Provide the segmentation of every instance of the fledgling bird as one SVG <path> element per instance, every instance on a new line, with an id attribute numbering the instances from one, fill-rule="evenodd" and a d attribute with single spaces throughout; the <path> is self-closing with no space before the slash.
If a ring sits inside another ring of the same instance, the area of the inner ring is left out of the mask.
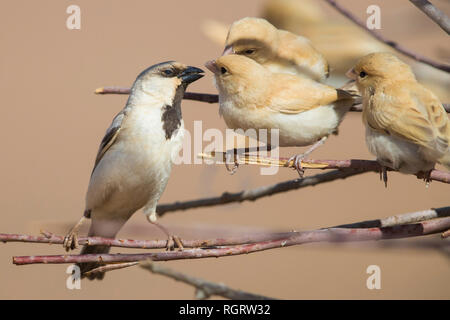
<path id="1" fill-rule="evenodd" d="M 214 73 L 216 86 L 219 92 L 219 111 L 230 129 L 266 129 L 270 133 L 270 129 L 279 129 L 279 146 L 303 146 L 314 145 L 302 155 L 298 155 L 291 158 L 298 172 L 302 175 L 301 161 L 324 141 L 330 134 L 335 133 L 343 118 L 353 104 L 355 99 L 350 93 L 315 81 L 310 79 L 282 73 L 273 73 L 253 60 L 241 55 L 232 54 L 223 56 L 214 61 L 207 62 L 205 66 Z M 269 133 L 268 141 L 272 140 Z"/>
<path id="2" fill-rule="evenodd" d="M 404 173 L 416 174 L 420 172 L 427 174 L 434 168 L 436 161 L 450 169 L 450 122 L 441 102 L 432 92 L 418 83 L 409 65 L 403 62 L 391 53 L 372 53 L 361 58 L 357 63 L 347 74 L 350 78 L 355 79 L 363 98 L 363 112 L 362 116 L 366 129 L 366 143 L 370 152 L 376 156 L 378 161 L 382 166 L 391 168 Z"/>
<path id="3" fill-rule="evenodd" d="M 316 50 L 309 39 L 275 27 L 266 20 L 261 18 L 246 17 L 233 23 L 230 28 L 227 37 L 223 55 L 234 53 L 251 58 L 271 71 L 278 73 L 288 73 L 309 78 L 321 82 L 325 81 L 329 75 L 329 67 L 328 63 L 322 54 Z"/>
<path id="4" fill-rule="evenodd" d="M 86 197 L 86 205 L 84 215 L 66 237 L 64 243 L 65 250 L 74 249 L 77 245 L 77 233 L 80 226 L 87 217 L 91 219 L 89 236 L 113 238 L 134 212 L 142 208 L 144 213 L 149 221 L 156 224 L 156 206 L 167 184 L 171 172 L 172 157 L 181 150 L 184 131 L 184 126 L 181 110 L 181 103 L 186 87 L 203 76 L 203 70 L 172 61 L 155 64 L 143 71 L 134 82 L 126 105 L 114 118 L 100 145 L 91 176 Z M 80 254 L 97 254 L 109 252 L 109 246 L 84 246 Z M 82 274 L 99 266 L 99 263 L 83 263 L 79 265 Z M 95 273 L 87 275 L 91 279 L 103 279 L 104 273 Z M 180 243 L 161 226 L 157 225 L 180 247 Z"/>

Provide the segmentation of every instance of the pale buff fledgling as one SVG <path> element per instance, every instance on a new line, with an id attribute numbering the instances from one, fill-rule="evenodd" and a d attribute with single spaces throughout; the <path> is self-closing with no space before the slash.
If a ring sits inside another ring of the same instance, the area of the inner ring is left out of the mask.
<path id="1" fill-rule="evenodd" d="M 433 93 L 418 83 L 410 67 L 391 53 L 374 53 L 361 58 L 357 63 L 347 74 L 350 78 L 355 79 L 363 98 L 363 121 L 366 127 L 366 141 L 369 151 L 377 157 L 378 162 L 382 165 L 402 172 L 415 174 L 420 172 L 427 173 L 438 163 L 450 168 L 450 151 L 449 147 L 450 135 L 450 123 L 446 112 L 438 98 Z"/>
<path id="2" fill-rule="evenodd" d="M 155 65 L 143 71 L 136 79 L 125 107 L 116 115 L 101 142 L 97 155 L 87 191 L 84 216 L 67 235 L 64 242 L 65 250 L 74 249 L 77 245 L 77 233 L 80 226 L 87 217 L 91 219 L 89 236 L 113 238 L 131 216 L 141 208 L 149 221 L 156 224 L 156 206 L 167 184 L 172 169 L 172 157 L 181 150 L 184 128 L 181 111 L 181 101 L 187 85 L 203 76 L 201 69 L 171 61 Z M 109 246 L 84 246 L 80 254 L 100 254 L 109 252 Z M 97 263 L 80 263 L 79 267 L 82 275 L 101 265 Z M 102 279 L 105 273 L 90 273 L 88 279 Z M 173 238 L 162 226 L 158 225 L 169 237 L 172 242 Z"/>
<path id="3" fill-rule="evenodd" d="M 244 56 L 232 54 L 223 56 L 214 61 L 207 62 L 206 67 L 214 73 L 216 86 L 219 92 L 220 113 L 230 129 L 254 130 L 266 129 L 269 133 L 266 143 L 271 141 L 270 129 L 279 129 L 279 146 L 303 146 L 314 145 L 305 154 L 292 157 L 299 174 L 302 175 L 301 162 L 311 151 L 324 142 L 329 135 L 336 132 L 339 125 L 354 102 L 355 98 L 350 93 L 315 81 L 310 79 L 282 73 L 273 73 L 253 60 Z M 255 137 L 260 141 L 260 136 Z"/>
<path id="4" fill-rule="evenodd" d="M 309 78 L 321 82 L 325 81 L 329 75 L 329 67 L 328 63 L 322 54 L 316 50 L 309 39 L 284 30 L 277 29 L 265 19 L 259 18 L 247 17 L 233 23 L 229 29 L 223 55 L 235 53 L 233 54 L 243 55 L 254 60 L 268 69 L 273 72 L 280 73 L 288 73 Z"/>

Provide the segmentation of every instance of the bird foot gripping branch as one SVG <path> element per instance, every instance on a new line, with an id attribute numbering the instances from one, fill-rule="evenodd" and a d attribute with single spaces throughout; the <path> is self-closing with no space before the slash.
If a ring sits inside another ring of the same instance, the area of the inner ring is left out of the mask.
<path id="1" fill-rule="evenodd" d="M 157 222 L 156 214 L 156 210 L 150 214 L 150 215 L 146 214 L 147 220 L 161 230 L 167 237 L 166 251 L 171 251 L 175 249 L 175 245 L 181 252 L 184 248 L 181 239 L 176 235 L 173 234 L 169 232 L 167 228 Z"/>

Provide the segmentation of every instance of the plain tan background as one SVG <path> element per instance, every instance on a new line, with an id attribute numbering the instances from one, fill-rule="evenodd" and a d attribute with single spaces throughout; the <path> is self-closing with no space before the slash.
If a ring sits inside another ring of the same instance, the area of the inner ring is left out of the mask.
<path id="1" fill-rule="evenodd" d="M 92 93 L 96 87 L 107 85 L 129 86 L 140 71 L 152 64 L 171 59 L 201 67 L 205 61 L 217 57 L 222 50 L 203 35 L 201 25 L 207 18 L 229 23 L 242 17 L 259 15 L 265 1 L 117 1 L 12 1 L 4 1 L 0 15 L 2 122 L 0 128 L 2 152 L 0 188 L 1 194 L 1 232 L 38 234 L 41 228 L 63 235 L 83 212 L 85 193 L 98 145 L 113 116 L 123 107 L 127 96 L 97 96 Z M 306 245 L 226 258 L 170 262 L 168 266 L 187 273 L 248 291 L 281 298 L 302 299 L 330 298 L 373 299 L 450 298 L 450 271 L 448 258 L 440 252 L 408 249 L 375 249 L 321 245 Z M 449 205 L 449 185 L 433 182 L 428 190 L 416 177 L 390 173 L 388 189 L 384 188 L 377 175 L 370 173 L 358 177 L 266 198 L 258 201 L 168 214 L 159 221 L 183 235 L 185 229 L 222 229 L 222 235 L 228 231 L 245 232 L 248 227 L 282 230 L 317 228 Z M 133 268 L 108 273 L 102 282 L 83 281 L 81 290 L 66 290 L 66 265 L 13 266 L 12 255 L 63 254 L 62 246 L 11 243 L 0 245 L 0 298 L 77 299 L 193 299 L 193 289 L 183 284 Z M 161 203 L 217 195 L 224 191 L 237 191 L 296 178 L 296 172 L 284 168 L 276 176 L 260 176 L 257 167 L 242 167 L 231 177 L 222 166 L 183 165 L 175 167 Z M 448 36 L 407 1 L 368 1 L 340 1 L 363 19 L 368 4 L 379 4 L 382 9 L 382 33 L 412 49 L 442 61 L 442 49 L 446 50 L 448 63 Z M 346 159 L 353 158 L 372 159 L 364 144 L 363 126 L 359 114 L 350 114 L 343 123 L 338 137 L 333 137 L 321 148 L 313 154 L 313 158 Z M 185 100 L 183 110 L 186 127 L 192 129 L 193 120 L 202 120 L 204 128 L 226 129 L 223 120 L 219 118 L 217 106 Z M 149 225 L 140 212 L 134 215 L 118 236 L 152 239 L 163 236 Z M 371 291 L 366 288 L 366 267 L 372 264 L 380 265 L 382 273 L 382 289 Z M 66 7 L 74 3 L 81 7 L 81 31 L 71 31 L 66 28 Z M 191 91 L 215 93 L 210 73 L 190 87 Z M 449 14 L 449 2 L 433 1 Z M 323 9 L 332 16 L 338 15 L 323 3 Z M 298 149 L 282 150 L 282 155 L 290 155 Z M 144 231 L 133 234 L 136 225 L 141 225 Z"/>

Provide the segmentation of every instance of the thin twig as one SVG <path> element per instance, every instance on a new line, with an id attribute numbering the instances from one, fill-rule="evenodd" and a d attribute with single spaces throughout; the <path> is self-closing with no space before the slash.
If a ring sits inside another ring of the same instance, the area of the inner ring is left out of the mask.
<path id="1" fill-rule="evenodd" d="M 212 103 L 218 103 L 218 95 L 214 94 L 188 92 L 187 92 L 184 94 L 184 99 L 188 100 L 192 100 L 201 102 Z M 101 87 L 96 89 L 95 92 L 97 94 L 130 94 L 130 88 L 120 87 L 108 86 L 110 87 Z M 362 104 L 357 104 L 351 107 L 350 111 L 355 112 L 362 112 Z M 447 113 L 450 113 L 450 104 L 443 104 L 444 107 Z"/>
<path id="2" fill-rule="evenodd" d="M 83 274 L 83 276 L 87 276 L 91 274 L 99 273 L 103 273 L 115 270 L 117 270 L 133 266 L 134 266 L 140 263 L 138 262 L 128 262 L 124 263 L 113 263 L 98 267 L 87 272 Z"/>
<path id="3" fill-rule="evenodd" d="M 433 4 L 426 0 L 410 0 L 411 4 L 412 3 L 424 13 L 432 20 L 438 25 L 448 34 L 450 34 L 450 21 L 449 17 L 445 15 L 442 11 L 435 7 Z"/>
<path id="4" fill-rule="evenodd" d="M 187 100 L 191 100 L 209 103 L 218 103 L 218 95 L 214 94 L 199 93 L 189 92 L 185 92 L 185 93 L 183 98 Z"/>
<path id="5" fill-rule="evenodd" d="M 375 171 L 379 172 L 382 168 L 378 162 L 373 160 L 349 159 L 351 160 L 309 160 L 302 161 L 302 168 L 307 169 L 351 169 L 369 171 Z M 256 155 L 241 154 L 234 160 L 239 164 L 246 164 L 266 166 L 273 166 L 290 168 L 294 168 L 294 161 L 281 157 L 277 158 L 273 158 Z M 430 179 L 436 181 L 446 183 L 450 183 L 450 172 L 446 172 L 433 169 L 430 173 Z M 198 157 L 204 159 L 217 160 L 223 162 L 227 160 L 227 152 L 213 152 L 209 154 L 205 153 L 198 154 Z M 415 175 L 420 179 L 424 179 L 424 173 L 419 173 Z M 388 171 L 396 171 L 391 169 Z"/>
<path id="6" fill-rule="evenodd" d="M 159 274 L 190 285 L 196 288 L 196 299 L 206 299 L 213 295 L 215 295 L 234 300 L 271 300 L 275 299 L 264 296 L 233 289 L 221 283 L 216 283 L 193 277 L 170 269 L 154 263 L 151 261 L 145 261 L 140 264 L 141 267 L 155 274 Z"/>
<path id="7" fill-rule="evenodd" d="M 99 94 L 103 95 L 104 94 L 130 94 L 130 88 L 124 87 L 112 86 L 108 86 L 110 87 L 102 87 L 98 88 L 95 90 L 95 94 Z"/>
<path id="8" fill-rule="evenodd" d="M 156 261 L 166 261 L 186 259 L 196 259 L 212 257 L 220 257 L 252 253 L 271 249 L 316 242 L 341 242 L 362 241 L 405 238 L 440 233 L 450 229 L 450 217 L 445 217 L 421 222 L 413 224 L 400 225 L 391 227 L 369 228 L 331 228 L 308 231 L 295 232 L 287 238 L 264 241 L 250 244 L 246 244 L 227 247 L 211 248 L 203 249 L 199 248 L 180 251 L 150 253 L 130 254 L 103 254 L 69 255 L 31 256 L 19 256 L 13 257 L 13 263 L 17 265 L 38 264 L 42 263 L 47 264 L 76 263 L 98 262 L 103 263 L 130 262 L 141 261 L 149 259 Z"/>
<path id="9" fill-rule="evenodd" d="M 168 212 L 203 207 L 207 207 L 237 202 L 252 201 L 265 197 L 289 191 L 317 185 L 323 183 L 330 182 L 336 180 L 343 179 L 370 171 L 368 170 L 356 170 L 350 169 L 348 170 L 336 170 L 299 179 L 290 180 L 272 185 L 260 187 L 233 193 L 227 192 L 222 193 L 222 195 L 215 197 L 204 198 L 180 202 L 176 202 L 168 204 L 162 204 L 157 206 L 157 212 L 159 216 L 161 216 Z"/>
<path id="10" fill-rule="evenodd" d="M 445 207 L 436 208 L 420 211 L 392 216 L 382 219 L 369 220 L 356 223 L 339 225 L 334 228 L 358 228 L 389 227 L 419 222 L 438 218 L 449 217 L 450 215 L 450 206 Z"/>
<path id="11" fill-rule="evenodd" d="M 185 92 L 184 96 L 183 98 L 187 100 L 192 100 L 209 103 L 218 103 L 218 95 L 214 94 L 199 93 L 189 92 Z M 112 86 L 108 87 L 101 87 L 96 89 L 95 92 L 97 94 L 129 94 L 130 92 L 130 88 L 122 87 L 117 87 Z"/>
<path id="12" fill-rule="evenodd" d="M 443 237 L 441 238 L 445 238 L 443 239 L 450 237 L 450 229 L 448 230 L 444 232 L 443 232 L 441 236 Z"/>
<path id="13" fill-rule="evenodd" d="M 389 40 L 376 31 L 367 29 L 366 24 L 348 10 L 340 5 L 334 0 L 324 0 L 327 2 L 343 15 L 365 30 L 378 40 L 386 44 L 395 49 L 401 53 L 417 61 L 427 64 L 443 71 L 450 72 L 450 65 L 432 60 L 412 51 L 393 41 Z"/>

